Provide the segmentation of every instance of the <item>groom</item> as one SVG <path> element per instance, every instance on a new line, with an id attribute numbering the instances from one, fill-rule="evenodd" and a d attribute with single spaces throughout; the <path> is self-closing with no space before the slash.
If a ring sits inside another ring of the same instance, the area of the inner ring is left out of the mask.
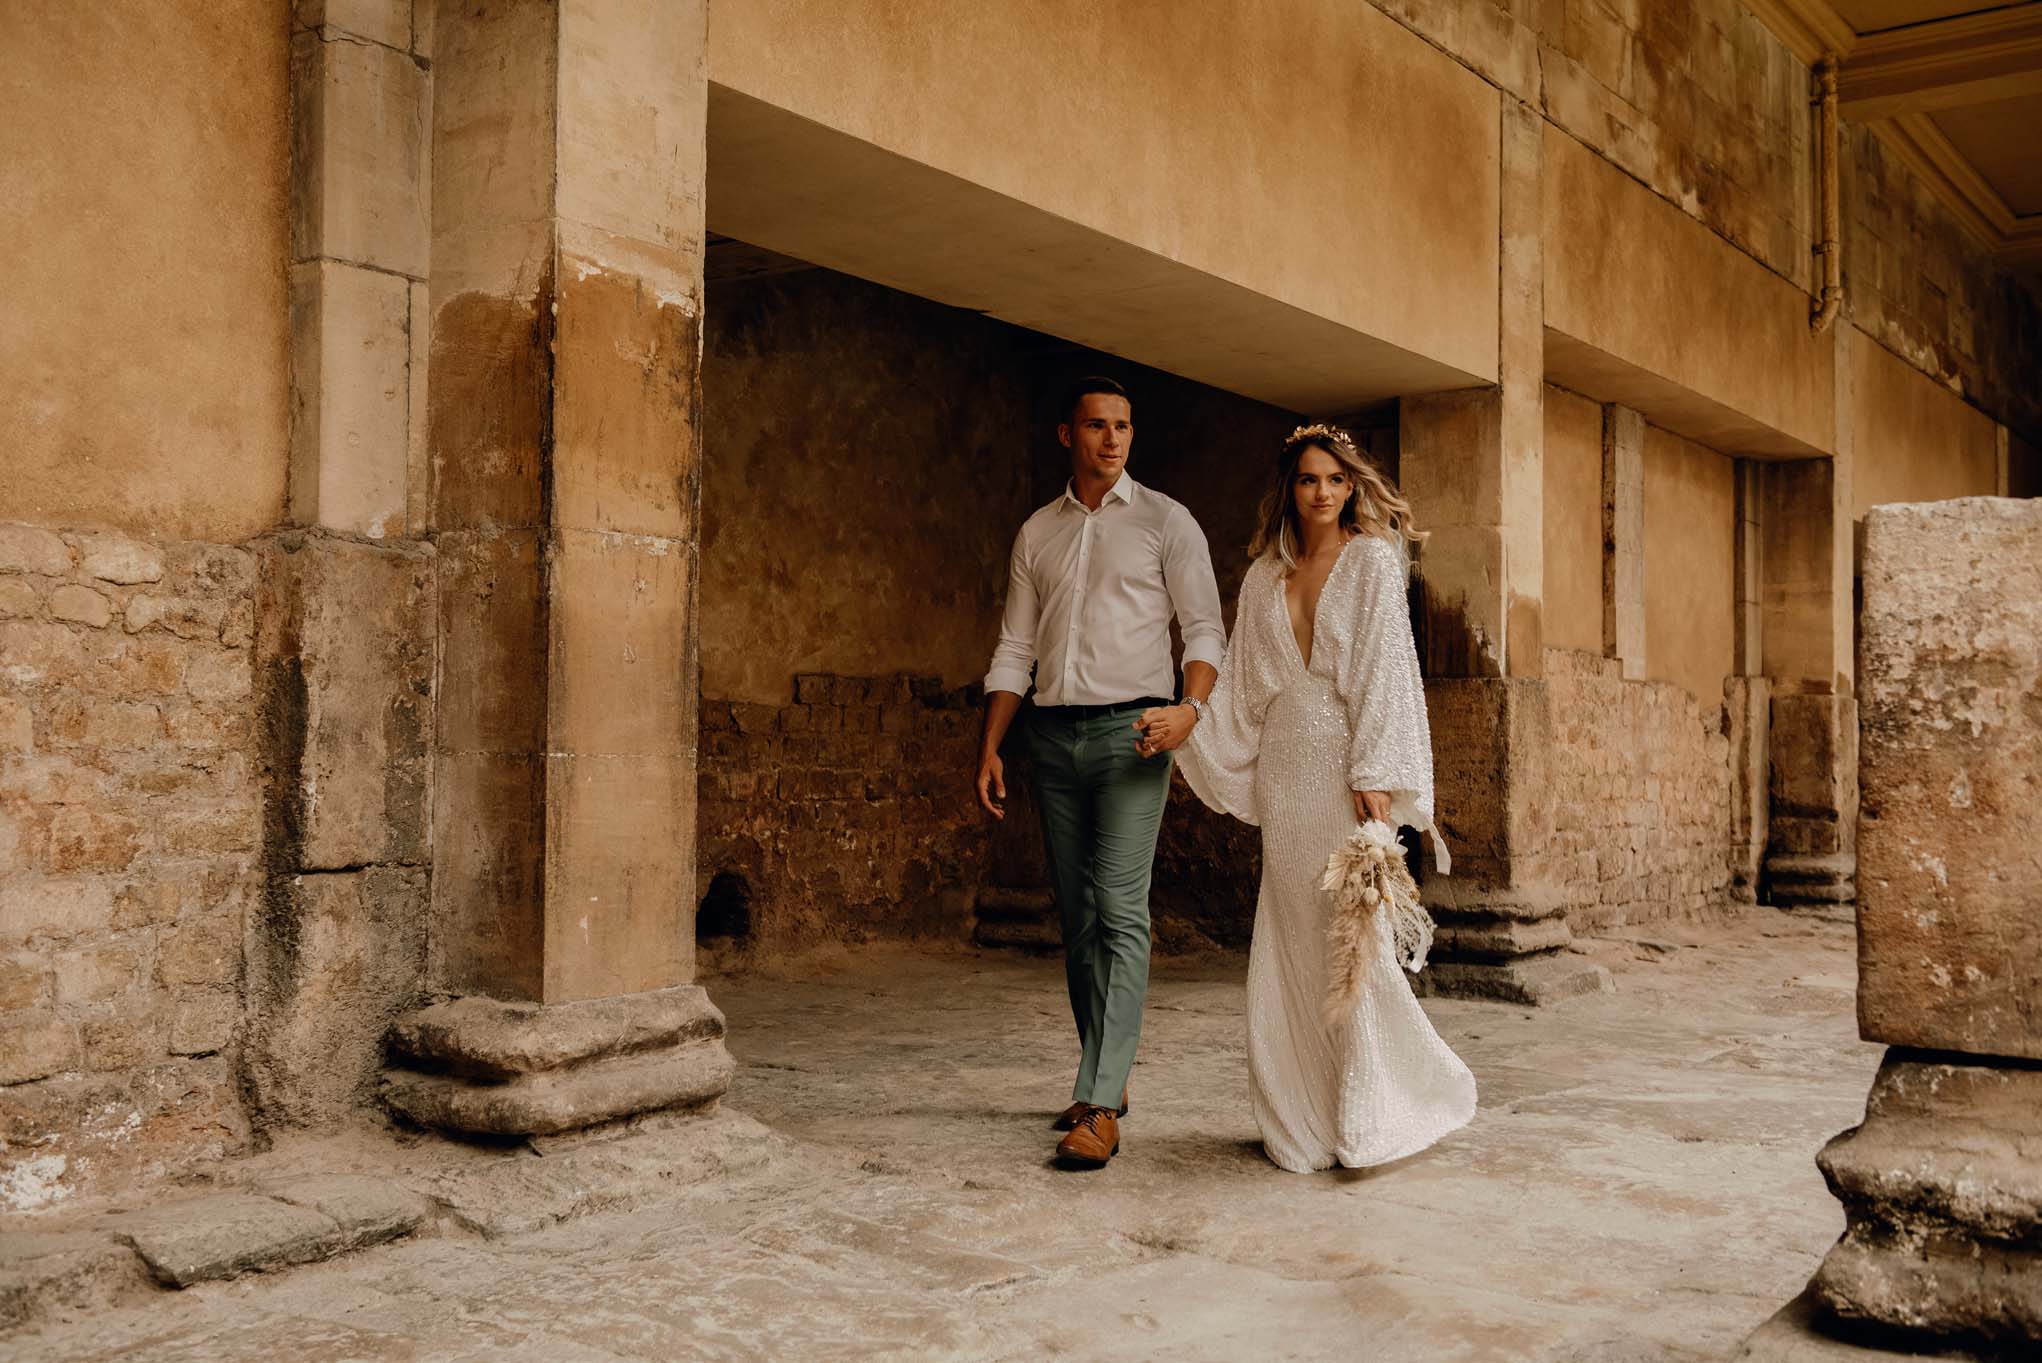
<path id="1" fill-rule="evenodd" d="M 1071 1105 L 1053 1125 L 1068 1132 L 1056 1149 L 1065 1166 L 1100 1168 L 1116 1153 L 1147 983 L 1150 940 L 1148 890 L 1174 749 L 1190 734 L 1215 681 L 1226 638 L 1204 534 L 1180 503 L 1138 484 L 1124 471 L 1134 436 L 1129 398 L 1119 383 L 1095 376 L 1075 383 L 1062 406 L 1057 438 L 1070 452 L 1071 478 L 1063 494 L 1026 520 L 1015 541 L 1000 637 L 985 682 L 987 706 L 976 780 L 979 803 L 995 818 L 1004 818 L 1006 793 L 999 749 L 1034 675 L 1035 708 L 1027 733 L 1053 888 L 1060 909 L 1068 991 L 1082 1049 Z M 1169 630 L 1174 614 L 1183 638 L 1183 702 L 1177 703 Z"/>

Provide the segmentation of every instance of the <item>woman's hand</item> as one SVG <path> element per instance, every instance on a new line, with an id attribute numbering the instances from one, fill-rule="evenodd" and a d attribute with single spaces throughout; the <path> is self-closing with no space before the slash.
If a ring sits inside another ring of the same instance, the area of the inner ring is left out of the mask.
<path id="1" fill-rule="evenodd" d="M 1390 823 L 1391 797 L 1387 791 L 1351 791 L 1358 821 L 1365 823 L 1372 821 Z"/>
<path id="2" fill-rule="evenodd" d="M 1145 709 L 1132 726 L 1137 732 L 1136 752 L 1144 758 L 1173 750 L 1187 740 L 1197 721 L 1196 712 L 1187 704 Z"/>

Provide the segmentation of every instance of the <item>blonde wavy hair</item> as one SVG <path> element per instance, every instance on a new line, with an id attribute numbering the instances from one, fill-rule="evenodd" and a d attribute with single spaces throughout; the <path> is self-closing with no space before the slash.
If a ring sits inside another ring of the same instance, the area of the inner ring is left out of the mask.
<path id="1" fill-rule="evenodd" d="M 1263 500 L 1258 517 L 1258 528 L 1249 548 L 1251 558 L 1273 553 L 1289 569 L 1295 569 L 1304 539 L 1293 492 L 1299 464 L 1306 449 L 1319 448 L 1332 457 L 1348 475 L 1354 490 L 1340 512 L 1339 524 L 1346 532 L 1372 535 L 1395 543 L 1408 559 L 1411 547 L 1427 537 L 1413 525 L 1410 505 L 1390 480 L 1362 455 L 1352 435 L 1342 428 L 1321 424 L 1299 426 L 1284 441 L 1278 455 L 1274 480 Z"/>

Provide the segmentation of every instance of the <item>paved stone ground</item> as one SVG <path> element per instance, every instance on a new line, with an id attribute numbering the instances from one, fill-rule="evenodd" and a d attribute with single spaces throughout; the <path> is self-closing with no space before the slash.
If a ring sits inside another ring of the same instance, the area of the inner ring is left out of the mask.
<path id="1" fill-rule="evenodd" d="M 1478 1075 L 1482 1107 L 1473 1125 L 1424 1155 L 1362 1174 L 1286 1175 L 1261 1158 L 1245 1093 L 1239 957 L 1159 967 L 1121 1157 L 1094 1175 L 1053 1170 L 1047 1117 L 1064 1102 L 1072 1048 L 1057 963 L 1006 956 L 866 954 L 808 968 L 809 978 L 712 980 L 744 1067 L 722 1114 L 589 1142 L 465 1153 L 428 1140 L 349 1149 L 355 1165 L 412 1161 L 442 1208 L 439 1233 L 281 1274 L 201 1286 L 9 1336 L 0 1347 L 12 1359 L 737 1359 L 766 1358 L 1574 1360 L 1718 1360 L 1800 1289 L 1842 1224 L 1811 1160 L 1822 1140 L 1858 1119 L 1879 1051 L 1855 1040 L 1849 926 L 1758 910 L 1705 926 L 1664 926 L 1589 947 L 1617 975 L 1618 992 L 1545 1009 L 1432 999 L 1425 1008 Z M 272 1157 L 332 1167 L 334 1147 Z"/>

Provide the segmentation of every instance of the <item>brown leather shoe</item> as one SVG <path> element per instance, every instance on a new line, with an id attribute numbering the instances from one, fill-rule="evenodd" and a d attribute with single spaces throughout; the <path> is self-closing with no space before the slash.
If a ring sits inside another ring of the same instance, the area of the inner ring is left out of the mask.
<path id="1" fill-rule="evenodd" d="M 1057 1146 L 1057 1160 L 1067 1167 L 1102 1168 L 1117 1152 L 1119 1147 L 1118 1120 L 1112 1110 L 1102 1107 L 1088 1105 L 1071 1130 Z"/>
<path id="2" fill-rule="evenodd" d="M 1070 1131 L 1089 1105 L 1081 1102 L 1074 1102 L 1064 1110 L 1053 1120 L 1052 1129 L 1060 1131 Z M 1115 1116 L 1124 1118 L 1130 1110 L 1127 1091 L 1124 1087 Z"/>

